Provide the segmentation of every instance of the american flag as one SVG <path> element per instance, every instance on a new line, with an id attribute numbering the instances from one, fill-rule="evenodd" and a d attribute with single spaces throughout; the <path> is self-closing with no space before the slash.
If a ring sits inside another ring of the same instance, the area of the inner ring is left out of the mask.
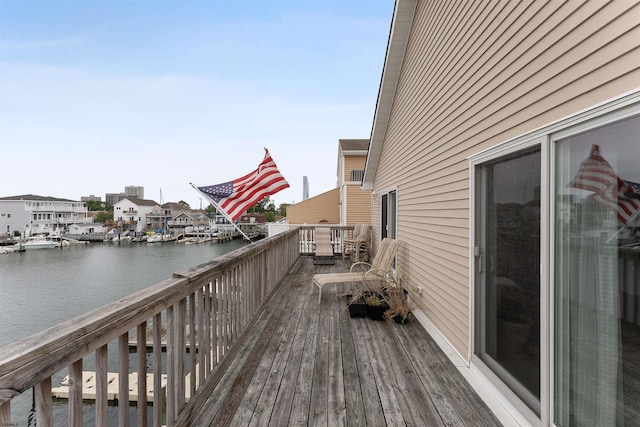
<path id="1" fill-rule="evenodd" d="M 583 161 L 578 170 L 576 177 L 570 182 L 568 186 L 594 192 L 590 199 L 603 206 L 617 212 L 618 220 L 626 225 L 637 214 L 640 208 L 640 184 L 624 180 L 617 175 L 615 171 L 601 155 L 599 146 L 594 144 L 591 149 L 590 155 Z"/>
<path id="2" fill-rule="evenodd" d="M 234 222 L 248 209 L 257 203 L 265 197 L 276 193 L 290 186 L 278 170 L 276 165 L 265 147 L 265 157 L 256 170 L 246 175 L 232 181 L 214 185 L 196 188 L 216 202 L 218 208 L 222 209 Z"/>

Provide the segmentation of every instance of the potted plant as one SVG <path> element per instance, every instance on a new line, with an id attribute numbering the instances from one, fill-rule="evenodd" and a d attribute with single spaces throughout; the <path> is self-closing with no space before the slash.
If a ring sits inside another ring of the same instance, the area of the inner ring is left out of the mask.
<path id="1" fill-rule="evenodd" d="M 346 296 L 349 312 L 350 318 L 359 317 L 366 317 L 368 313 L 368 306 L 365 298 L 365 294 L 362 290 L 358 290 L 353 294 L 347 294 Z"/>
<path id="2" fill-rule="evenodd" d="M 380 294 L 376 292 L 371 292 L 365 299 L 367 303 L 369 317 L 373 320 L 383 320 L 385 311 L 387 311 L 389 307 L 384 298 Z"/>
<path id="3" fill-rule="evenodd" d="M 401 288 L 389 288 L 387 292 L 386 300 L 389 307 L 385 312 L 384 316 L 387 321 L 394 321 L 401 324 L 408 322 L 411 313 L 413 309 L 413 305 L 409 300 L 407 291 Z"/>
<path id="4" fill-rule="evenodd" d="M 414 307 L 408 297 L 408 291 L 404 288 L 402 278 L 399 273 L 395 275 L 389 273 L 385 278 L 385 284 L 384 289 L 385 299 L 389 307 L 385 312 L 384 316 L 387 321 L 394 321 L 403 324 L 407 322 Z"/>

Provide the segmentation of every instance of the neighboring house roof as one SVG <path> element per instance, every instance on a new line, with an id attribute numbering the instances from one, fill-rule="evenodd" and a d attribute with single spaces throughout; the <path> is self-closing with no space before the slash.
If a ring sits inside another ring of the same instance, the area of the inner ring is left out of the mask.
<path id="1" fill-rule="evenodd" d="M 144 199 L 140 199 L 135 197 L 125 197 L 125 198 L 115 204 L 121 203 L 120 202 L 125 199 L 139 206 L 153 206 L 158 205 L 155 201 L 151 200 Z"/>
<path id="2" fill-rule="evenodd" d="M 186 212 L 183 212 L 179 214 L 173 219 L 176 219 L 182 217 L 186 217 L 190 219 L 194 219 L 194 216 Z"/>
<path id="3" fill-rule="evenodd" d="M 48 196 L 42 196 L 31 194 L 22 195 L 3 197 L 0 198 L 0 201 L 54 201 L 75 202 L 79 201 L 74 200 L 59 198 Z"/>
<path id="4" fill-rule="evenodd" d="M 343 152 L 348 151 L 367 151 L 369 147 L 369 139 L 340 139 L 339 141 L 340 147 Z"/>
<path id="5" fill-rule="evenodd" d="M 189 208 L 185 205 L 181 203 L 173 202 L 167 202 L 160 206 L 165 209 L 180 210 L 188 210 Z"/>
<path id="6" fill-rule="evenodd" d="M 378 163 L 389 120 L 407 44 L 416 7 L 417 0 L 405 0 L 396 2 L 387 49 L 375 112 L 369 148 L 362 185 L 362 189 L 372 189 Z"/>

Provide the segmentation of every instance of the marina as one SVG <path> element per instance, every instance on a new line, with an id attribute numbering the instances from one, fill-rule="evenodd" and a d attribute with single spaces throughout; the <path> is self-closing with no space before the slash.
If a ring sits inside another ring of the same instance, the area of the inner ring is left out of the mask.
<path id="1" fill-rule="evenodd" d="M 168 277 L 175 271 L 203 263 L 247 244 L 238 238 L 222 244 L 211 242 L 197 245 L 165 244 L 156 245 L 140 244 L 115 244 L 108 243 L 72 244 L 63 248 L 4 254 L 0 257 L 0 319 L 3 325 L 0 335 L 0 346 L 39 331 L 142 289 Z"/>

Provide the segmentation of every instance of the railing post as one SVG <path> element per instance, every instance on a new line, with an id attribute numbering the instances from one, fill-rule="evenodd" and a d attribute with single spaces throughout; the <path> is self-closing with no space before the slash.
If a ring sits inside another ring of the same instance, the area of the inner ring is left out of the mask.
<path id="1" fill-rule="evenodd" d="M 0 405 L 0 425 L 4 426 L 5 425 L 10 425 L 11 421 L 10 399 L 4 403 Z"/>
<path id="2" fill-rule="evenodd" d="M 107 387 L 108 389 L 108 348 L 106 344 L 96 350 L 95 356 L 96 358 L 96 426 L 107 426 L 108 418 L 107 414 L 108 402 Z"/>
<path id="3" fill-rule="evenodd" d="M 138 395 L 137 406 L 137 427 L 147 427 L 147 413 L 146 409 L 147 405 L 147 385 L 146 376 L 147 372 L 146 361 L 146 342 L 147 322 L 143 322 L 137 326 L 137 364 L 138 384 L 137 391 Z"/>
<path id="4" fill-rule="evenodd" d="M 190 384 L 189 395 L 190 397 L 194 396 L 196 390 L 199 385 L 196 379 L 197 363 L 196 356 L 197 352 L 196 335 L 196 331 L 200 328 L 196 328 L 196 296 L 199 292 L 198 291 L 189 295 L 188 306 L 188 312 L 189 344 L 190 366 Z"/>
<path id="5" fill-rule="evenodd" d="M 184 365 L 186 350 L 185 328 L 186 318 L 186 299 L 182 299 L 177 303 L 176 314 L 174 318 L 174 326 L 175 348 L 176 350 L 174 358 L 175 363 L 176 399 L 175 403 L 176 413 L 176 418 L 181 412 L 185 405 L 185 370 Z"/>
<path id="6" fill-rule="evenodd" d="M 69 425 L 76 426 L 82 426 L 83 421 L 82 412 L 82 406 L 83 380 L 82 375 L 83 363 L 82 359 L 80 359 L 73 363 L 69 368 L 69 401 L 68 405 L 69 417 Z"/>
<path id="7" fill-rule="evenodd" d="M 175 323 L 173 306 L 169 306 L 166 311 L 167 317 L 166 331 L 167 335 L 167 344 L 166 348 L 167 362 L 166 413 L 166 420 L 168 425 L 173 425 L 177 415 L 175 403 L 176 381 L 175 374 L 175 337 L 174 333 Z"/>
<path id="8" fill-rule="evenodd" d="M 119 382 L 118 403 L 119 427 L 129 427 L 129 365 L 128 336 L 128 332 L 126 332 L 118 337 L 119 361 Z"/>
<path id="9" fill-rule="evenodd" d="M 159 422 L 163 419 L 164 410 L 166 401 L 162 385 L 162 351 L 161 347 L 162 343 L 162 333 L 161 314 L 156 314 L 153 319 L 153 357 L 154 385 L 153 408 L 153 412 L 154 426 L 159 426 L 163 423 Z"/>
<path id="10" fill-rule="evenodd" d="M 53 426 L 52 406 L 51 377 L 48 378 L 34 386 L 34 391 L 36 415 L 36 424 L 40 427 L 49 427 Z M 0 426 L 10 425 L 9 423 L 5 423 L 2 421 L 0 415 Z"/>

